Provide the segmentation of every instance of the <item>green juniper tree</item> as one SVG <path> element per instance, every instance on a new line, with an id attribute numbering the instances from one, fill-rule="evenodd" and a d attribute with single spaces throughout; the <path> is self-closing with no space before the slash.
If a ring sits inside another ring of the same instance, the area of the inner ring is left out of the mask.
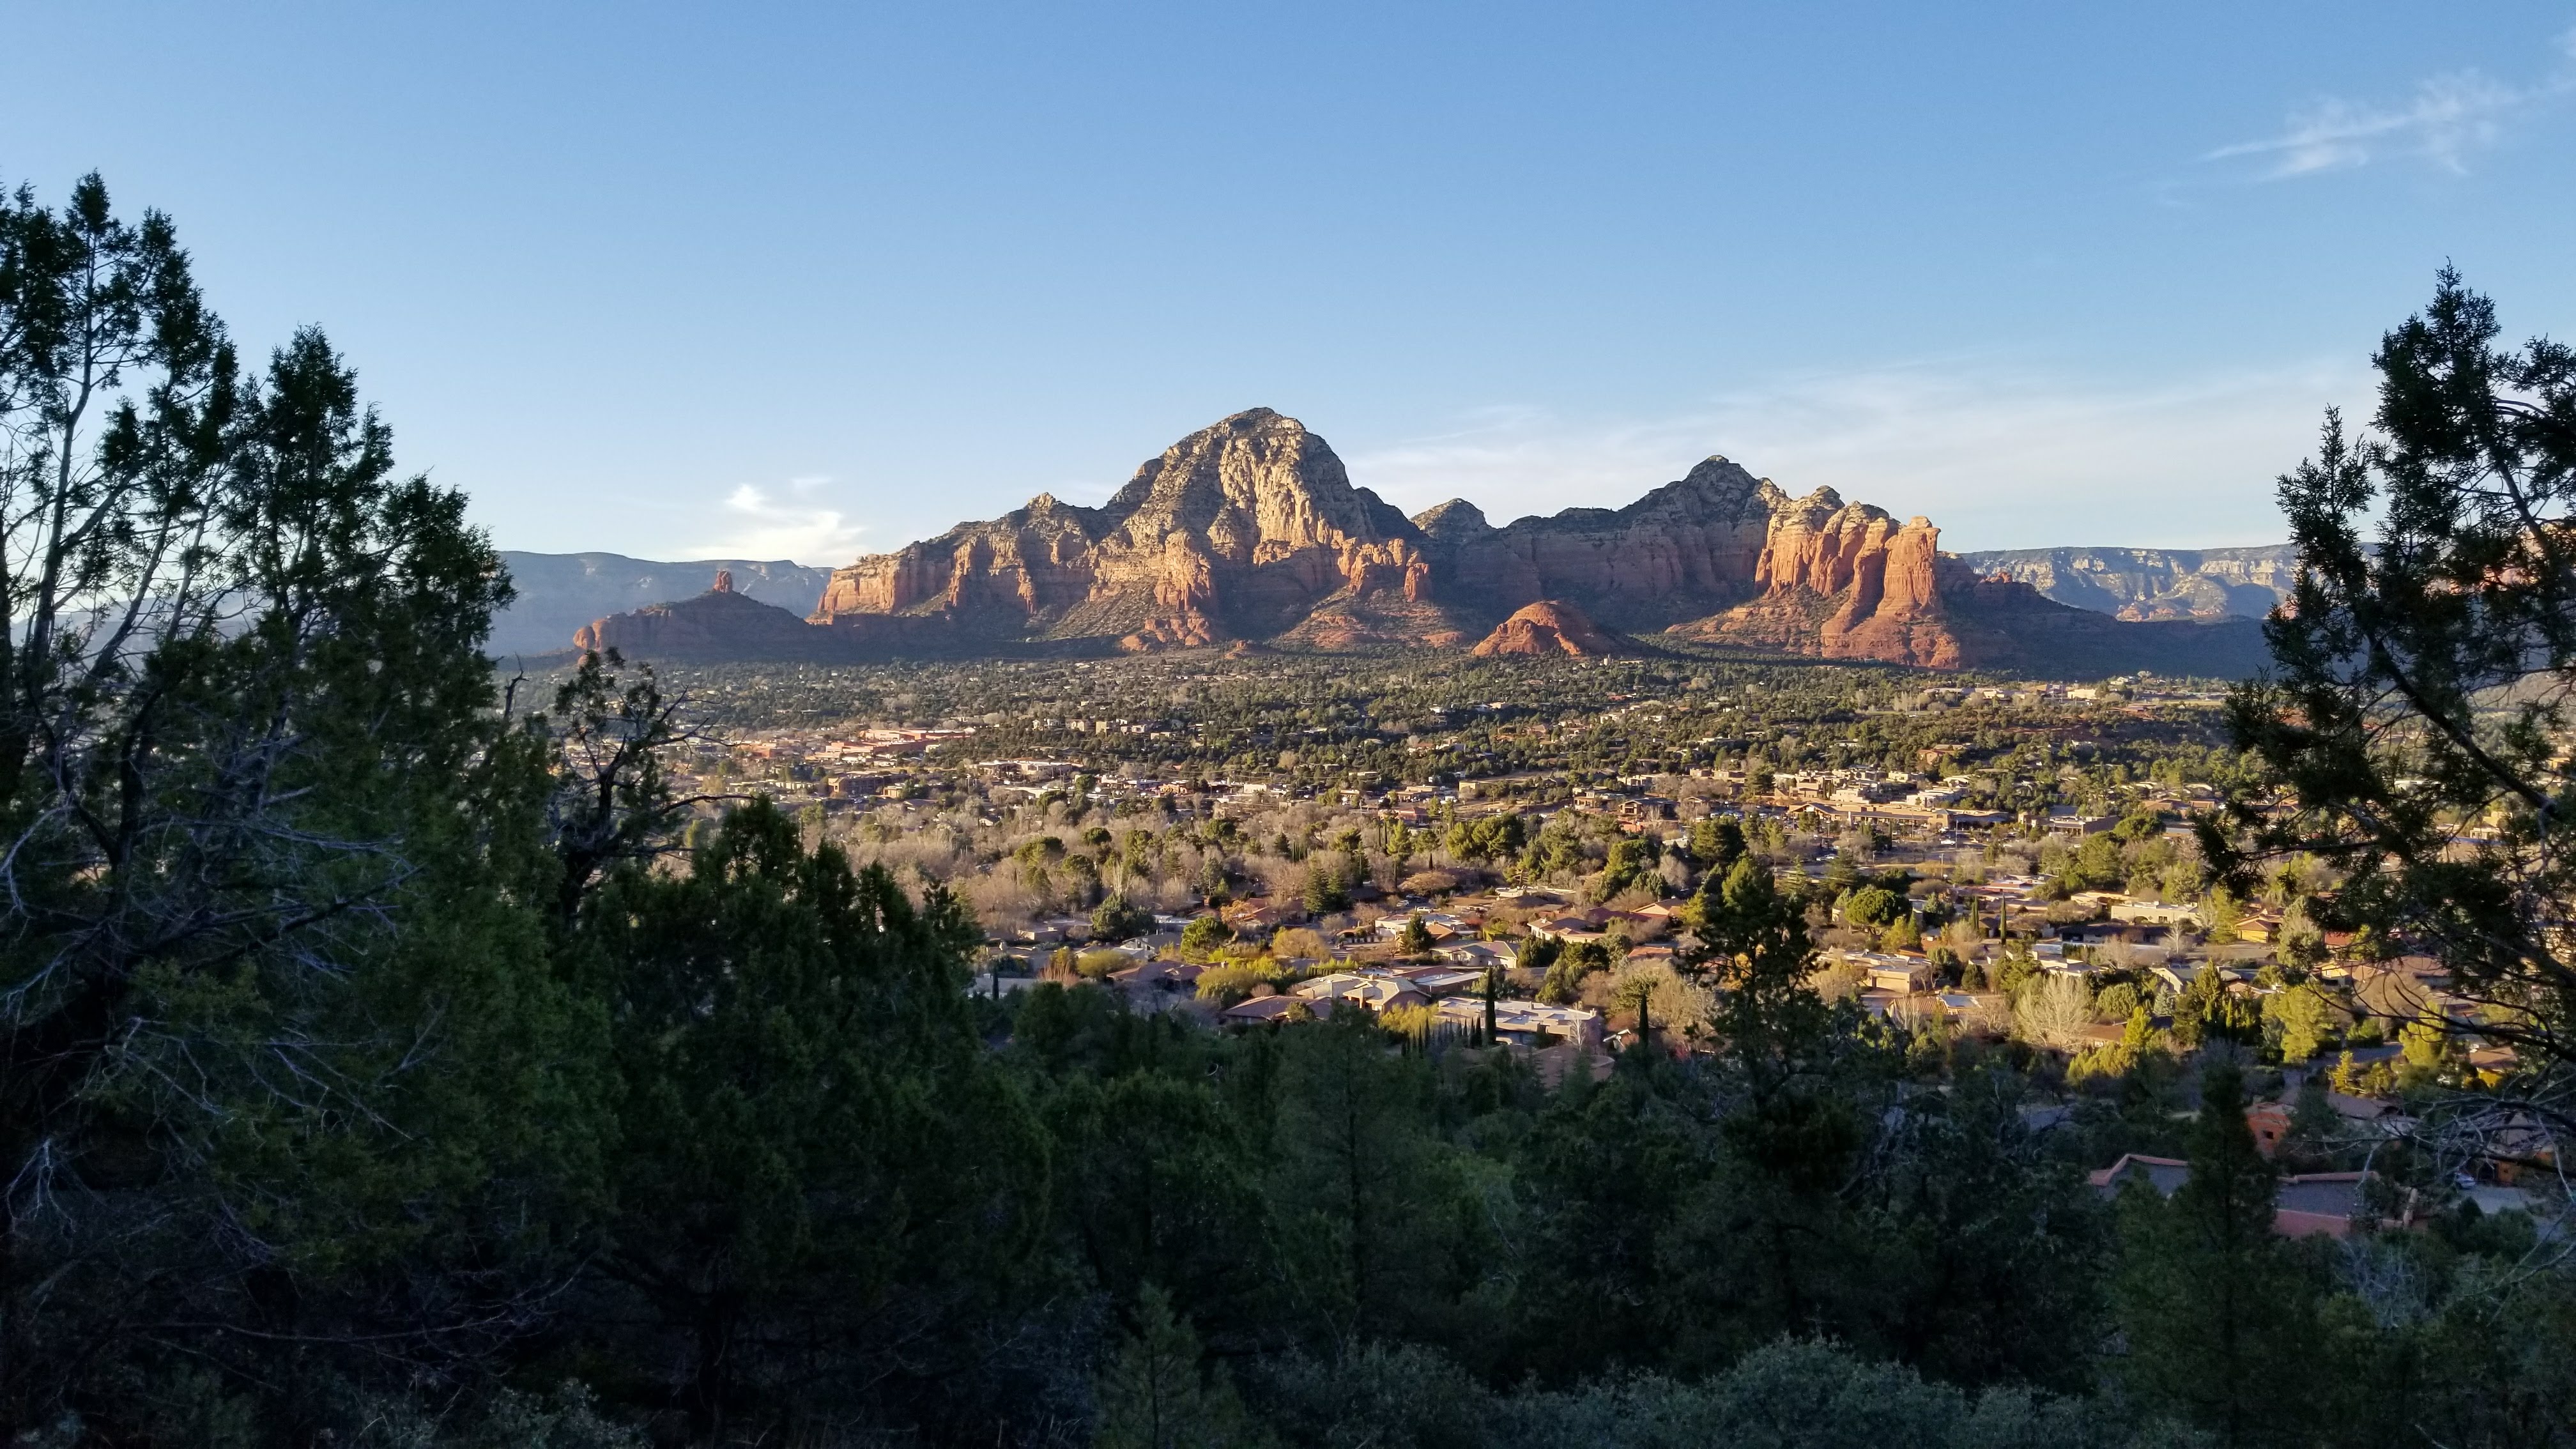
<path id="1" fill-rule="evenodd" d="M 535 809 L 545 773 L 503 730 L 482 645 L 510 586 L 457 494 L 396 472 L 389 433 L 319 331 L 301 331 L 253 376 L 201 296 L 167 218 L 120 219 L 94 176 L 54 211 L 21 188 L 0 205 L 0 883 L 10 904 L 0 948 L 0 1173 L 13 1186 L 0 1220 L 0 1437 L 69 1415 L 110 1436 L 162 1434 L 155 1417 L 188 1396 L 280 1433 L 311 1426 L 345 1375 L 465 1373 L 543 1312 L 551 1227 L 584 1196 L 582 1144 L 601 1106 L 581 1070 L 597 1040 L 545 970 L 539 920 L 520 905 L 553 885 Z M 276 1344 L 298 1344 L 302 1368 L 278 1374 Z"/>
<path id="2" fill-rule="evenodd" d="M 568 959 L 578 981 L 605 1004 L 614 1033 L 620 1125 L 606 1168 L 617 1209 L 595 1271 L 621 1312 L 601 1315 L 602 1330 L 638 1317 L 676 1346 L 657 1393 L 710 1437 L 747 1412 L 772 1420 L 805 1391 L 828 1396 L 830 1384 L 875 1384 L 873 1396 L 829 1407 L 873 1412 L 959 1365 L 941 1361 L 934 1346 L 965 1352 L 974 1318 L 998 1311 L 1015 1266 L 1039 1248 L 1044 1220 L 1044 1147 L 1037 1119 L 976 1038 L 964 989 L 973 929 L 954 899 L 934 886 L 916 908 L 881 867 L 853 871 L 835 846 L 805 847 L 793 822 L 763 797 L 731 813 L 677 875 L 626 865 L 595 891 Z M 643 1348 L 610 1336 L 605 1346 L 626 1355 Z"/>
<path id="3" fill-rule="evenodd" d="M 2280 480 L 2279 495 L 2301 561 L 2288 605 L 2266 624 L 2275 674 L 2236 694 L 2230 728 L 2284 791 L 2289 811 L 2267 815 L 2251 800 L 2203 828 L 2204 848 L 2240 893 L 2255 888 L 2265 862 L 2306 852 L 2345 877 L 2319 924 L 2358 927 L 2438 956 L 2454 973 L 2454 990 L 2485 1008 L 2479 1030 L 2518 1049 L 2523 1070 L 2511 1096 L 2561 1131 L 2576 1123 L 2576 957 L 2570 956 L 2570 901 L 2576 901 L 2576 765 L 2568 750 L 2568 686 L 2576 681 L 2576 351 L 2545 339 L 2502 350 L 2495 307 L 2445 268 L 2428 308 L 2385 336 L 2374 360 L 2382 381 L 2372 432 L 2354 435 L 2330 413 L 2316 455 Z"/>

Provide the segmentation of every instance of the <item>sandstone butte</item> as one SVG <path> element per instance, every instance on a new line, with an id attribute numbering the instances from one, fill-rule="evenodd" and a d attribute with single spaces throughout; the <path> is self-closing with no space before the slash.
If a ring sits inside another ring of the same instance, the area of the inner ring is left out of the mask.
<path id="1" fill-rule="evenodd" d="M 1573 605 L 1553 600 L 1544 600 L 1525 606 L 1508 617 L 1470 651 L 1477 656 L 1539 656 L 1606 657 L 1635 652 L 1623 640 L 1602 630 Z"/>
<path id="2" fill-rule="evenodd" d="M 718 570 L 708 591 L 688 600 L 659 604 L 601 619 L 575 633 L 574 648 L 585 651 L 614 649 L 627 657 L 700 660 L 812 660 L 833 658 L 842 652 L 839 642 L 787 609 L 757 601 L 736 591 L 731 570 Z"/>
<path id="3" fill-rule="evenodd" d="M 1293 418 L 1254 408 L 1187 436 L 1144 464 L 1105 505 L 1085 508 L 1041 494 L 1023 508 L 836 569 L 801 636 L 785 629 L 769 608 L 725 591 L 598 621 L 578 645 L 615 644 L 627 653 L 857 659 L 1119 649 L 1141 651 L 1249 644 L 1310 651 L 1467 646 L 1530 605 L 1551 601 L 1601 631 L 1733 645 L 1763 653 L 1949 668 L 1992 667 L 2106 674 L 2141 668 L 2208 674 L 2246 673 L 2260 658 L 2259 632 L 2248 624 L 2132 623 L 2054 603 L 2026 584 L 1982 576 L 1938 547 L 1938 529 L 1820 489 L 1798 499 L 1719 456 L 1620 508 L 1580 507 L 1495 527 L 1473 504 L 1457 499 L 1410 518 L 1349 478 L 1331 447 Z"/>

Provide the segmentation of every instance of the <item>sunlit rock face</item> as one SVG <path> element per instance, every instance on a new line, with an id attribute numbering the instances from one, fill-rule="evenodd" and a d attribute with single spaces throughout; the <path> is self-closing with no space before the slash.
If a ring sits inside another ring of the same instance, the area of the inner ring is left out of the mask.
<path id="1" fill-rule="evenodd" d="M 2056 604 L 2013 578 L 1988 577 L 1940 550 L 1938 528 L 1820 489 L 1798 498 L 1720 456 L 1620 507 L 1579 507 L 1496 526 L 1472 503 L 1456 499 L 1409 519 L 1350 478 L 1329 444 L 1291 417 L 1255 408 L 1188 435 L 1145 463 L 1105 505 L 1086 508 L 1041 493 L 1021 509 L 834 570 L 800 637 L 716 601 L 729 591 L 599 621 L 582 636 L 705 652 L 738 635 L 772 652 L 805 647 L 857 657 L 1055 649 L 1147 651 L 1255 644 L 1328 652 L 1416 647 L 1583 654 L 1660 633 L 1790 655 L 1935 667 L 2176 667 L 2214 649 L 2208 672 L 2238 672 L 2245 629 L 2130 623 Z"/>
<path id="2" fill-rule="evenodd" d="M 1369 490 L 1353 487 L 1338 456 L 1303 424 L 1267 409 L 1250 410 L 1193 433 L 1142 465 L 1128 484 L 1099 509 L 1066 505 L 1044 494 L 1003 519 L 961 525 L 938 538 L 860 560 L 835 573 L 812 620 L 828 627 L 870 613 L 943 615 L 967 634 L 1051 639 L 1109 639 L 1130 650 L 1184 647 L 1288 633 L 1329 602 L 1387 599 L 1413 605 L 1432 603 L 1432 583 L 1418 529 Z M 1454 632 L 1433 614 L 1412 622 L 1370 626 L 1371 642 L 1431 642 L 1413 635 Z"/>
<path id="3" fill-rule="evenodd" d="M 1520 608 L 1470 651 L 1476 656 L 1567 656 L 1579 658 L 1606 657 L 1633 652 L 1627 642 L 1599 628 L 1578 608 L 1555 600 L 1544 600 Z"/>

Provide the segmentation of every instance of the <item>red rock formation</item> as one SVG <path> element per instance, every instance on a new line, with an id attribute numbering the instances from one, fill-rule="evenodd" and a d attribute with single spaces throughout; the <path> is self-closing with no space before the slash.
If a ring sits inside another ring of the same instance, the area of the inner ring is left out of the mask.
<path id="1" fill-rule="evenodd" d="M 1575 508 L 1494 528 L 1472 504 L 1453 499 L 1415 518 L 1434 566 L 1434 585 L 1446 598 L 1499 615 L 1540 599 L 1578 601 L 1594 618 L 1629 631 L 1655 630 L 1729 606 L 1756 591 L 1756 572 L 1772 511 L 1783 499 L 1777 488 L 1722 457 L 1711 457 L 1684 476 L 1619 509 Z"/>
<path id="2" fill-rule="evenodd" d="M 1071 507 L 1046 496 L 992 524 L 965 524 L 938 539 L 862 560 L 835 573 L 812 620 L 829 626 L 854 616 L 908 614 L 944 617 L 965 633 L 1028 638 L 1113 640 L 1130 650 L 1184 647 L 1284 632 L 1336 594 L 1394 594 L 1414 603 L 1428 600 L 1432 575 L 1410 523 L 1367 490 L 1353 488 L 1331 449 L 1292 419 L 1258 408 L 1191 435 L 1139 469 L 1132 481 L 1101 509 Z"/>
<path id="3" fill-rule="evenodd" d="M 600 619 L 576 632 L 574 647 L 586 651 L 614 649 L 629 658 L 674 658 L 718 660 L 815 659 L 835 657 L 846 651 L 846 643 L 827 632 L 815 628 L 791 611 L 760 602 L 734 590 L 730 570 L 718 570 L 712 588 L 690 600 L 658 604 Z"/>
<path id="4" fill-rule="evenodd" d="M 1294 420 L 1257 408 L 1192 434 L 1144 465 L 1107 505 L 1086 509 L 1041 494 L 1023 509 L 836 570 L 811 621 L 854 646 L 882 652 L 963 653 L 1059 642 L 1152 651 L 1258 639 L 1315 650 L 1464 645 L 1494 620 L 1541 601 L 1572 609 L 1593 635 L 1660 630 L 1798 655 L 1936 667 L 2044 667 L 2047 659 L 2110 659 L 2146 630 L 2051 603 L 2024 586 L 1987 583 L 1939 549 L 1939 531 L 1923 517 L 1904 521 L 1823 488 L 1797 500 L 1721 457 L 1619 509 L 1576 508 L 1495 528 L 1472 505 L 1456 500 L 1408 520 L 1350 479 L 1329 446 Z M 1566 631 L 1515 616 L 1490 642 L 1560 649 Z M 2173 636 L 2158 669 L 2213 636 Z"/>
<path id="5" fill-rule="evenodd" d="M 1866 659 L 1937 668 L 1956 668 L 1984 662 L 1979 629 L 1962 627 L 1945 598 L 1938 529 L 1919 515 L 1900 525 L 1882 509 L 1844 502 L 1832 489 L 1820 489 L 1803 499 L 1777 501 L 1755 573 L 1763 592 L 1756 600 L 1682 627 L 1684 634 L 1827 658 Z"/>
<path id="6" fill-rule="evenodd" d="M 1477 656 L 1546 656 L 1603 657 L 1632 652 L 1620 639 L 1598 628 L 1580 609 L 1561 601 L 1544 600 L 1522 607 L 1476 645 L 1471 652 Z"/>

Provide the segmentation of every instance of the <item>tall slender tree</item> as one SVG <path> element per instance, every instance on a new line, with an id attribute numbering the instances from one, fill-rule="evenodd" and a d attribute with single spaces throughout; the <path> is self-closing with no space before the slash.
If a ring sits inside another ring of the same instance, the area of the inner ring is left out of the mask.
<path id="1" fill-rule="evenodd" d="M 2306 1413 L 2312 1355 L 2301 1339 L 2315 1315 L 2313 1288 L 2274 1234 L 2277 1172 L 2257 1148 L 2247 1120 L 2241 1068 L 2224 1056 L 2203 1073 L 2201 1107 L 2190 1139 L 2188 1180 L 2166 1201 L 2144 1184 L 2127 1185 L 2120 1205 L 2122 1251 L 2115 1291 L 2129 1349 L 2120 1370 L 2131 1387 L 2150 1403 L 2178 1410 L 2230 1447 L 2289 1443 Z"/>

